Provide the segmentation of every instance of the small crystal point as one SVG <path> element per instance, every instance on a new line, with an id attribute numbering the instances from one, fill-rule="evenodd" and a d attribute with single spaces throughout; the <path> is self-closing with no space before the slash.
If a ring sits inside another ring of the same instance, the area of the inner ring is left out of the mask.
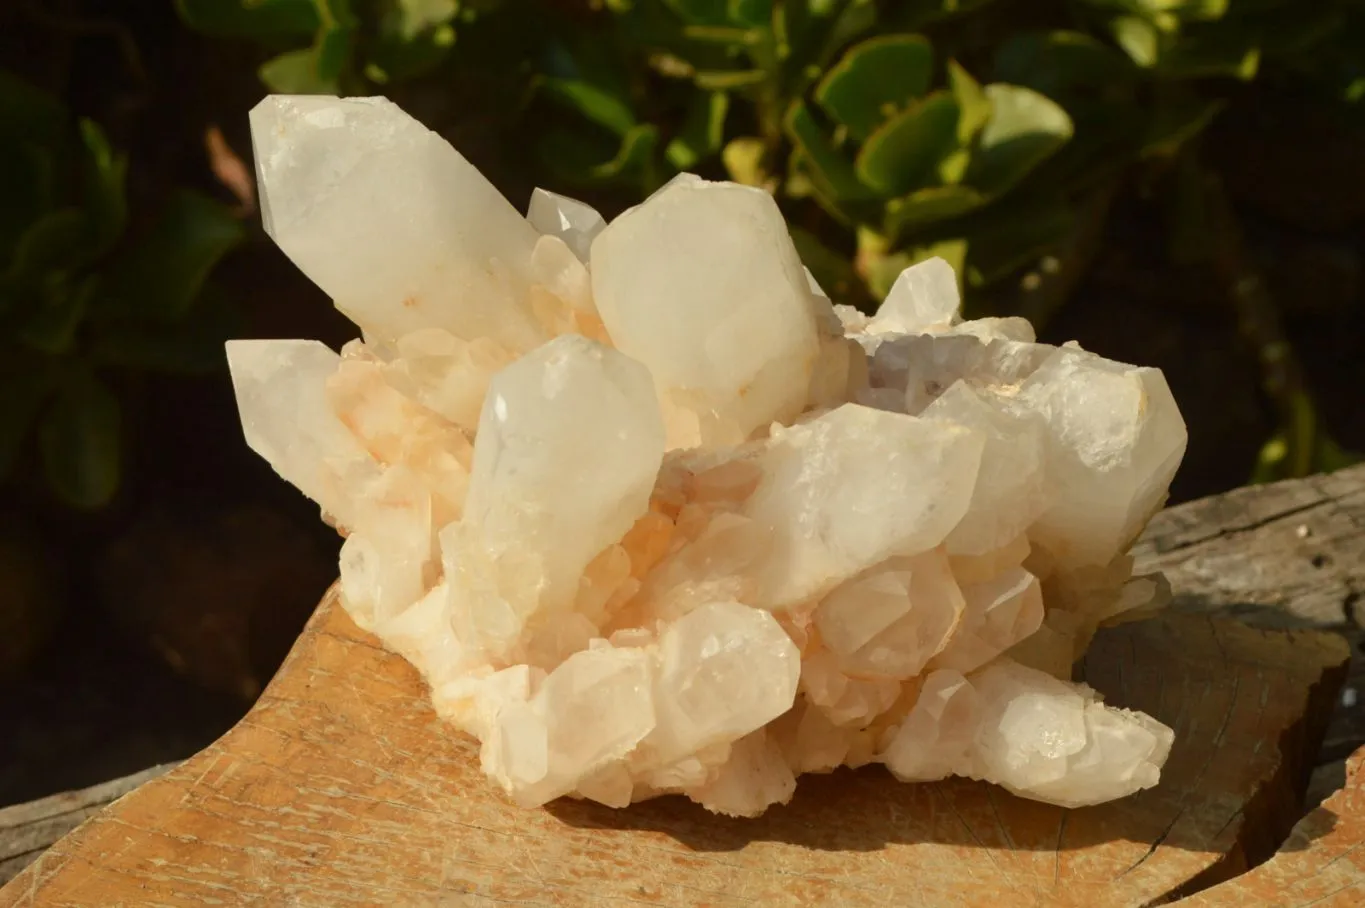
<path id="1" fill-rule="evenodd" d="M 960 321 L 961 300 L 956 275 L 952 267 L 943 258 L 933 257 L 909 267 L 900 274 L 869 325 L 869 331 L 876 333 L 916 334 L 948 329 Z"/>
<path id="2" fill-rule="evenodd" d="M 440 137 L 384 98 L 339 98 L 319 96 L 269 96 L 250 115 L 265 229 L 291 260 L 373 338 L 391 340 L 418 328 L 442 327 L 466 339 L 488 336 L 511 350 L 525 351 L 544 339 L 526 305 L 531 254 L 538 233 L 467 160 Z"/>
<path id="3" fill-rule="evenodd" d="M 353 523 L 356 510 L 353 493 L 358 490 L 345 486 L 344 475 L 349 472 L 353 480 L 363 473 L 368 480 L 378 475 L 378 466 L 328 405 L 327 381 L 340 364 L 340 356 L 320 342 L 307 340 L 234 340 L 226 343 L 227 358 L 247 444 L 287 480 L 344 523 Z"/>
<path id="4" fill-rule="evenodd" d="M 564 241 L 581 262 L 588 263 L 592 241 L 606 226 L 605 220 L 595 209 L 580 201 L 542 189 L 538 188 L 533 191 L 528 210 L 527 219 L 533 227 L 543 235 L 556 237 Z"/>

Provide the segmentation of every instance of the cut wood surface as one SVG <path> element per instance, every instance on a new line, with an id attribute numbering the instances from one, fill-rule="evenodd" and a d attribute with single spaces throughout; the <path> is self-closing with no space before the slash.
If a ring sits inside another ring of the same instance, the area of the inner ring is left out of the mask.
<path id="1" fill-rule="evenodd" d="M 1351 710 L 1335 709 L 1349 651 L 1341 637 L 1305 625 L 1350 630 L 1365 558 L 1365 469 L 1330 477 L 1254 489 L 1182 506 L 1160 514 L 1141 544 L 1142 567 L 1167 569 L 1178 594 L 1177 609 L 1162 618 L 1102 631 L 1082 667 L 1084 677 L 1114 703 L 1148 711 L 1175 727 L 1178 740 L 1159 788 L 1115 804 L 1070 811 L 1018 799 L 990 786 L 959 780 L 903 786 L 878 769 L 802 778 L 793 803 L 750 821 L 720 819 L 676 798 L 617 811 L 573 801 L 529 811 L 511 807 L 479 774 L 476 745 L 444 728 L 426 705 L 426 691 L 410 668 L 352 625 L 329 593 L 265 695 L 245 720 L 209 749 L 118 802 L 57 844 L 0 892 L 0 906 L 313 905 L 821 905 L 1146 905 L 1192 895 L 1191 905 L 1359 904 L 1364 875 L 1351 849 L 1365 839 L 1362 776 L 1301 821 L 1298 801 L 1324 731 L 1345 748 L 1361 723 Z M 1231 610 L 1261 627 L 1248 627 L 1220 613 Z"/>
<path id="2" fill-rule="evenodd" d="M 0 809 L 0 884 L 10 880 L 55 842 L 116 800 L 170 770 L 175 763 L 150 768 L 131 775 L 84 789 L 62 793 L 31 802 Z"/>

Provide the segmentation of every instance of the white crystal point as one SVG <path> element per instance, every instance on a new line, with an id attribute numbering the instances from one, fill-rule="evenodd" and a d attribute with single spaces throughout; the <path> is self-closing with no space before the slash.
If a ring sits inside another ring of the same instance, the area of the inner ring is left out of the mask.
<path id="1" fill-rule="evenodd" d="M 962 621 L 946 648 L 933 659 L 932 667 L 953 669 L 964 673 L 973 671 L 1038 631 L 1044 619 L 1044 599 L 1038 579 L 1022 568 L 1012 568 L 987 581 L 962 586 L 964 608 Z"/>
<path id="2" fill-rule="evenodd" d="M 688 796 L 713 812 L 736 817 L 757 817 L 773 804 L 785 804 L 791 799 L 796 787 L 795 777 L 777 742 L 763 728 L 734 743 L 729 757 L 713 780 L 704 785 L 687 791 Z"/>
<path id="3" fill-rule="evenodd" d="M 455 604 L 454 621 L 460 638 L 500 654 L 519 640 L 528 620 L 542 610 L 563 611 L 572 605 L 586 567 L 600 551 L 617 542 L 646 511 L 663 455 L 663 428 L 650 376 L 641 365 L 616 351 L 576 335 L 562 335 L 493 376 L 479 423 L 478 441 L 463 519 L 442 532 L 441 542 Z"/>
<path id="4" fill-rule="evenodd" d="M 320 342 L 307 340 L 233 340 L 225 346 L 246 443 L 284 478 L 345 525 L 355 525 L 357 490 L 350 482 L 376 480 L 380 467 L 333 412 L 327 400 L 327 383 L 340 365 L 340 356 Z"/>
<path id="5" fill-rule="evenodd" d="M 939 670 L 925 675 L 913 706 L 880 757 L 894 775 L 902 781 L 936 781 L 961 772 L 970 763 L 967 759 L 980 724 L 980 706 L 977 694 L 971 683 L 957 671 Z"/>
<path id="6" fill-rule="evenodd" d="M 564 241 L 582 263 L 588 262 L 592 240 L 607 226 L 604 218 L 592 207 L 580 201 L 536 187 L 532 194 L 528 210 L 527 219 L 533 227 L 543 235 L 556 237 Z"/>
<path id="7" fill-rule="evenodd" d="M 754 570 L 759 589 L 755 603 L 777 609 L 819 596 L 845 580 L 893 556 L 919 554 L 939 545 L 967 511 L 984 441 L 980 435 L 956 424 L 910 417 L 849 404 L 774 435 L 761 456 L 763 479 L 747 503 L 745 513 L 771 532 L 772 550 Z"/>
<path id="8" fill-rule="evenodd" d="M 1021 796 L 1069 807 L 1087 806 L 1117 799 L 1156 785 L 1173 741 L 1172 730 L 1144 714 L 1104 706 L 1092 689 L 1062 681 L 1002 658 L 970 677 L 980 699 L 980 725 L 974 742 L 975 776 L 1001 785 Z"/>
<path id="9" fill-rule="evenodd" d="M 658 729 L 650 741 L 659 762 L 668 763 L 718 743 L 730 743 L 767 724 L 790 708 L 794 700 L 801 668 L 800 652 L 770 614 L 737 603 L 717 602 L 693 611 L 667 628 L 659 639 L 660 666 L 657 683 Z"/>
<path id="10" fill-rule="evenodd" d="M 530 259 L 538 234 L 480 173 L 447 142 L 384 98 L 268 96 L 250 114 L 265 229 L 291 260 L 373 338 L 391 340 L 418 328 L 441 327 L 469 340 L 487 336 L 512 351 L 525 351 L 544 339 L 527 306 Z"/>
<path id="11" fill-rule="evenodd" d="M 1045 509 L 1044 486 L 1043 425 L 1035 414 L 1010 406 L 1008 400 L 974 391 L 966 381 L 957 381 L 937 398 L 920 414 L 927 419 L 942 419 L 970 428 L 985 439 L 980 466 L 968 511 L 946 538 L 947 551 L 954 555 L 981 555 L 1004 546 L 1024 533 Z"/>
<path id="12" fill-rule="evenodd" d="M 574 791 L 579 784 L 626 757 L 655 727 L 652 685 L 652 659 L 643 649 L 606 647 L 586 650 L 569 657 L 547 677 L 528 702 L 506 701 L 496 712 L 495 724 L 480 755 L 485 768 L 521 806 L 534 807 Z"/>
<path id="13" fill-rule="evenodd" d="M 961 298 L 956 276 L 952 267 L 943 258 L 934 257 L 906 268 L 898 277 L 866 329 L 871 333 L 917 334 L 945 330 L 960 322 Z"/>
<path id="14" fill-rule="evenodd" d="M 670 447 L 739 442 L 770 422 L 792 420 L 803 407 L 818 347 L 814 307 L 805 274 L 775 201 L 761 189 L 694 179 L 672 182 L 645 202 L 619 216 L 593 241 L 591 263 L 593 294 L 607 333 L 620 350 L 644 363 L 653 374 L 666 405 L 690 416 L 692 425 L 680 419 L 670 435 Z"/>
<path id="15" fill-rule="evenodd" d="M 1114 556 L 1128 548 L 1152 514 L 1160 508 L 1187 446 L 1187 429 L 1161 371 L 1109 361 L 1074 348 L 1060 348 L 1028 378 L 1018 394 L 1021 403 L 1043 416 L 1049 492 L 1048 507 L 1030 535 L 1034 542 L 1046 548 L 1059 568 L 1107 564 Z"/>
<path id="16" fill-rule="evenodd" d="M 943 650 L 958 627 L 965 603 L 944 555 L 937 550 L 911 558 L 897 558 L 880 565 L 829 593 L 817 608 L 814 619 L 823 641 L 838 657 L 838 666 L 846 673 L 865 678 L 909 679 L 921 672 L 932 657 Z"/>

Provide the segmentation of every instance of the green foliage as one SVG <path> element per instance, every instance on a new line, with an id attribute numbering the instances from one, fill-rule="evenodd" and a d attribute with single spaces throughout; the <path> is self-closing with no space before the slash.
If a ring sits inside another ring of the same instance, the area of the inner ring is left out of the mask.
<path id="1" fill-rule="evenodd" d="M 176 7 L 186 26 L 211 36 L 249 39 L 277 54 L 261 65 L 258 75 L 270 92 L 293 94 L 355 94 L 433 72 L 450 54 L 459 24 L 472 22 L 494 4 L 447 0 L 176 0 Z"/>
<path id="2" fill-rule="evenodd" d="M 1181 263 L 1198 264 L 1211 256 L 1210 229 L 1187 191 L 1199 175 L 1199 138 L 1249 81 L 1269 79 L 1308 87 L 1357 116 L 1365 95 L 1359 48 L 1365 45 L 1365 10 L 1354 0 L 1328 0 L 1307 6 L 1283 0 L 1080 0 L 1043 4 L 1011 0 L 560 0 L 175 0 L 186 23 L 204 33 L 253 39 L 272 54 L 260 75 L 273 92 L 381 93 L 416 75 L 458 91 L 450 64 L 476 58 L 517 116 L 540 167 L 536 181 L 637 201 L 681 170 L 736 180 L 774 192 L 791 222 L 804 260 L 842 299 L 868 307 L 884 294 L 899 269 L 933 254 L 949 257 L 972 290 L 968 304 L 1004 315 L 1024 274 L 1086 245 L 1079 238 L 1102 228 L 1087 212 L 1104 211 L 1117 183 L 1134 178 L 1168 197 L 1158 201 L 1172 214 L 1168 246 Z M 90 204 L 75 213 L 51 207 L 23 254 L 42 258 L 95 212 Z M 33 336 L 54 349 L 65 343 L 77 308 L 54 310 Z M 497 41 L 479 33 L 456 46 L 455 35 L 501 20 Z M 1062 262 L 1065 271 L 1083 271 L 1084 262 Z M 1308 469 L 1297 456 L 1286 469 Z"/>
<path id="3" fill-rule="evenodd" d="M 128 164 L 93 121 L 73 123 L 59 102 L 9 74 L 0 71 L 0 151 L 6 158 L 0 172 L 0 192 L 19 201 L 0 214 L 0 342 L 5 348 L 0 375 L 0 480 L 12 475 L 34 435 L 43 471 L 59 498 L 77 508 L 95 508 L 106 504 L 117 492 L 122 448 L 120 402 L 113 388 L 123 370 L 207 371 L 220 365 L 226 307 L 204 307 L 199 301 L 210 269 L 243 238 L 243 226 L 223 206 L 188 191 L 173 195 L 144 229 L 132 229 L 125 188 Z"/>

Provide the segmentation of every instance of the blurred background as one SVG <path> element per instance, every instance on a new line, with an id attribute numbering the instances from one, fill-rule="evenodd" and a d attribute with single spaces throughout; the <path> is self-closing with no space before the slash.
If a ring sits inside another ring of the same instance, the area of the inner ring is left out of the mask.
<path id="1" fill-rule="evenodd" d="M 28 800 L 188 756 L 230 727 L 262 690 L 333 576 L 339 542 L 311 506 L 244 446 L 221 348 L 226 337 L 311 337 L 339 346 L 353 331 L 261 232 L 246 113 L 267 92 L 388 95 L 451 142 L 523 210 L 535 185 L 587 199 L 610 218 L 681 170 L 764 187 L 778 197 L 804 260 L 834 299 L 872 310 L 902 267 L 938 254 L 959 268 L 969 316 L 1026 315 L 1050 343 L 1074 339 L 1106 357 L 1163 368 L 1190 427 L 1190 446 L 1172 500 L 1342 467 L 1365 447 L 1365 3 L 1354 0 L 391 0 L 5 0 L 0 3 L 0 805 Z"/>

